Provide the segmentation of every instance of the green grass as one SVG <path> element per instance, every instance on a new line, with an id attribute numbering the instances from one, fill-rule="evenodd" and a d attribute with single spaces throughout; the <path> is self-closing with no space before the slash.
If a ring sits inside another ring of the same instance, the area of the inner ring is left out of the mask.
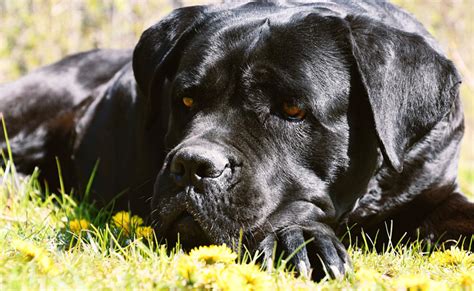
<path id="1" fill-rule="evenodd" d="M 240 264 L 236 260 L 237 255 L 224 247 L 205 248 L 186 254 L 179 250 L 168 251 L 164 245 L 157 244 L 154 236 L 142 235 L 139 228 L 145 228 L 138 217 L 131 217 L 126 213 L 114 214 L 108 210 L 97 211 L 91 204 L 76 201 L 73 196 L 65 193 L 43 195 L 35 172 L 29 177 L 22 177 L 15 173 L 13 164 L 9 160 L 0 172 L 1 181 L 0 186 L 0 290 L 63 289 L 196 289 L 253 290 L 323 289 L 400 290 L 474 290 L 474 255 L 456 248 L 443 251 L 438 250 L 428 254 L 423 251 L 419 243 L 391 248 L 382 253 L 376 253 L 369 244 L 362 248 L 350 248 L 349 252 L 353 262 L 354 271 L 337 280 L 326 279 L 319 283 L 315 283 L 305 278 L 299 278 L 284 269 L 284 260 L 275 270 L 265 271 L 255 263 L 255 257 L 247 254 Z"/>

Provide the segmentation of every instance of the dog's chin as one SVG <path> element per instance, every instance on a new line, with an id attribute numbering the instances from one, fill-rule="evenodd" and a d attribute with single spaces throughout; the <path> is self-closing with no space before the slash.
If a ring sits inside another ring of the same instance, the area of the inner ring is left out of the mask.
<path id="1" fill-rule="evenodd" d="M 199 246 L 225 244 L 231 248 L 237 248 L 241 239 L 243 243 L 247 245 L 247 241 L 252 241 L 251 246 L 258 245 L 254 242 L 256 238 L 253 234 L 247 232 L 251 229 L 242 229 L 242 225 L 249 225 L 249 224 L 240 223 L 222 213 L 213 212 L 210 216 L 205 214 L 212 211 L 198 208 L 201 206 L 190 198 L 194 193 L 192 188 L 187 192 L 183 191 L 179 191 L 174 195 L 165 195 L 160 193 L 174 192 L 162 187 L 154 195 L 155 198 L 152 203 L 153 211 L 152 216 L 156 231 L 158 237 L 162 243 L 167 243 L 168 247 L 173 248 L 178 244 L 186 251 Z M 241 229 L 243 231 L 242 238 L 240 234 Z"/>
<path id="2" fill-rule="evenodd" d="M 195 220 L 191 214 L 185 211 L 178 216 L 175 220 L 171 222 L 166 232 L 165 236 L 169 246 L 173 246 L 179 243 L 183 250 L 188 251 L 194 248 L 199 246 L 210 245 L 214 243 L 209 237 L 198 222 Z"/>

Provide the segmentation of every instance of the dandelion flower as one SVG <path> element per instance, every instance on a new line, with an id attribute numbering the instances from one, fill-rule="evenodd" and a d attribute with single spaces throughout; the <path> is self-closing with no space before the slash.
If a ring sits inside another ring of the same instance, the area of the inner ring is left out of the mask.
<path id="1" fill-rule="evenodd" d="M 198 269 L 195 273 L 193 283 L 193 287 L 199 289 L 211 289 L 216 290 L 216 283 L 218 279 L 222 277 L 222 274 L 224 269 L 224 265 L 207 265 L 203 267 Z"/>
<path id="2" fill-rule="evenodd" d="M 239 265 L 236 264 L 230 268 L 226 269 L 228 270 L 221 278 L 225 280 L 225 283 L 221 280 L 217 282 L 223 287 L 227 284 L 234 287 L 226 289 L 241 290 L 267 290 L 271 289 L 272 282 L 271 277 L 268 273 L 261 270 L 258 266 L 253 264 Z M 233 288 L 238 286 L 242 286 L 242 288 Z"/>
<path id="3" fill-rule="evenodd" d="M 195 261 L 194 261 L 188 256 L 181 256 L 177 261 L 176 270 L 178 274 L 178 275 L 184 279 L 185 283 L 184 285 L 193 285 L 196 280 L 196 274 L 198 270 L 198 266 Z"/>
<path id="4" fill-rule="evenodd" d="M 201 246 L 192 250 L 189 254 L 190 258 L 210 264 L 223 263 L 225 264 L 234 263 L 237 256 L 233 251 L 224 244 L 220 246 L 213 245 L 209 246 Z"/>
<path id="5" fill-rule="evenodd" d="M 183 255 L 178 261 L 176 268 L 179 277 L 183 279 L 181 287 L 202 290 L 242 290 L 245 286 L 243 278 L 236 271 L 232 269 L 234 265 L 228 265 L 220 263 L 214 264 L 207 264 L 203 261 L 187 255 Z"/>
<path id="6" fill-rule="evenodd" d="M 113 223 L 118 226 L 125 224 L 129 224 L 130 218 L 130 213 L 129 213 L 125 211 L 119 211 L 121 212 L 117 212 L 112 218 Z"/>
<path id="7" fill-rule="evenodd" d="M 471 255 L 467 252 L 455 247 L 451 247 L 450 250 L 433 252 L 430 257 L 430 262 L 442 265 L 443 266 L 452 266 L 459 265 L 474 266 L 474 255 Z"/>
<path id="8" fill-rule="evenodd" d="M 53 261 L 50 257 L 47 251 L 41 248 L 36 246 L 32 243 L 27 241 L 17 240 L 12 241 L 12 247 L 22 254 L 29 260 L 35 260 L 38 264 L 40 268 L 43 272 L 54 272 L 57 270 Z"/>
<path id="9" fill-rule="evenodd" d="M 246 284 L 245 280 L 234 267 L 238 266 L 236 265 L 232 265 L 232 267 L 228 266 L 228 267 L 222 270 L 222 271 L 216 279 L 216 281 L 214 285 L 215 289 L 232 291 L 233 290 L 245 290 Z"/>
<path id="10" fill-rule="evenodd" d="M 130 234 L 132 229 L 136 229 L 138 227 L 143 224 L 143 219 L 136 215 L 132 216 L 131 217 L 129 212 L 123 211 L 121 211 L 117 213 L 112 217 L 113 224 L 123 230 L 125 234 L 129 235 Z"/>
<path id="11" fill-rule="evenodd" d="M 153 237 L 154 233 L 153 229 L 149 226 L 139 226 L 136 230 L 136 234 L 138 238 L 144 238 L 148 240 L 151 240 Z"/>
<path id="12" fill-rule="evenodd" d="M 88 229 L 90 224 L 90 223 L 88 220 L 84 219 L 75 219 L 69 222 L 69 227 L 70 231 L 78 235 L 83 231 Z"/>
<path id="13" fill-rule="evenodd" d="M 131 217 L 130 224 L 134 227 L 135 227 L 139 226 L 143 224 L 143 219 L 140 217 L 136 215 L 135 215 Z"/>
<path id="14" fill-rule="evenodd" d="M 417 275 L 409 275 L 411 276 L 400 277 L 398 281 L 401 288 L 405 289 L 408 291 L 420 291 L 431 290 L 430 285 L 430 280 L 427 278 L 423 276 Z"/>
<path id="15" fill-rule="evenodd" d="M 471 290 L 467 288 L 472 288 L 474 285 L 474 274 L 472 274 L 467 272 L 463 272 L 458 276 L 457 280 L 465 290 Z"/>
<path id="16" fill-rule="evenodd" d="M 236 279 L 243 283 L 243 279 L 237 274 L 226 273 L 226 269 L 234 265 L 229 265 L 234 263 L 237 255 L 224 245 L 220 246 L 213 245 L 211 246 L 202 246 L 198 248 L 194 248 L 188 255 L 182 255 L 177 262 L 176 269 L 178 276 L 183 279 L 183 286 L 201 289 L 215 289 L 220 286 L 218 289 L 229 290 L 228 288 L 222 288 L 222 283 L 223 278 L 227 278 L 227 283 L 231 283 L 231 285 L 236 286 Z M 231 276 L 233 276 L 234 280 L 230 280 Z M 221 279 L 221 283 L 217 282 Z M 243 286 L 241 283 L 239 286 Z"/>
<path id="17" fill-rule="evenodd" d="M 378 280 L 383 276 L 379 272 L 373 269 L 367 268 L 360 268 L 355 274 L 355 278 L 359 281 L 374 281 Z"/>

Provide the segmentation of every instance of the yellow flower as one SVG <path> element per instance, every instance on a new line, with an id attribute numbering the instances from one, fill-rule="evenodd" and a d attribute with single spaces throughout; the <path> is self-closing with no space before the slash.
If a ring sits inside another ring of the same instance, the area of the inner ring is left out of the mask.
<path id="1" fill-rule="evenodd" d="M 125 211 L 119 211 L 121 212 L 117 212 L 112 218 L 113 223 L 119 226 L 123 224 L 128 224 L 130 220 L 130 213 L 129 213 Z"/>
<path id="2" fill-rule="evenodd" d="M 20 252 L 22 254 L 29 260 L 35 260 L 38 264 L 41 270 L 45 272 L 55 273 L 57 270 L 55 266 L 54 262 L 50 257 L 47 251 L 41 248 L 36 246 L 32 243 L 27 241 L 18 240 L 14 240 L 12 243 L 13 248 Z"/>
<path id="3" fill-rule="evenodd" d="M 185 285 L 189 284 L 193 285 L 196 280 L 196 274 L 198 270 L 198 266 L 195 261 L 192 260 L 189 256 L 183 255 L 177 261 L 176 270 L 179 276 L 183 278 L 185 281 Z"/>
<path id="4" fill-rule="evenodd" d="M 129 212 L 123 211 L 119 211 L 121 212 L 116 213 L 112 218 L 113 223 L 118 227 L 122 229 L 124 233 L 128 235 L 130 234 L 132 229 L 136 229 L 139 226 L 143 224 L 143 219 L 136 215 L 132 216 L 131 217 Z"/>
<path id="5" fill-rule="evenodd" d="M 458 276 L 457 280 L 465 290 L 472 290 L 467 288 L 473 288 L 474 291 L 474 274 L 472 274 L 467 272 L 463 272 Z"/>
<path id="6" fill-rule="evenodd" d="M 218 286 L 223 289 L 232 290 L 268 290 L 272 289 L 272 279 L 270 275 L 266 272 L 262 271 L 259 267 L 253 264 L 240 265 L 236 264 L 231 267 L 228 267 L 224 273 L 217 282 Z"/>
<path id="7" fill-rule="evenodd" d="M 235 290 L 245 290 L 245 281 L 243 277 L 234 269 L 235 265 L 231 265 L 233 266 L 228 266 L 224 269 L 222 271 L 216 279 L 215 281 L 214 288 L 215 289 L 230 291 Z"/>
<path id="8" fill-rule="evenodd" d="M 136 230 L 136 234 L 138 238 L 144 238 L 148 240 L 151 240 L 153 237 L 154 233 L 153 229 L 149 226 L 139 226 Z"/>
<path id="9" fill-rule="evenodd" d="M 401 287 L 401 289 L 405 289 L 408 291 L 420 291 L 431 290 L 430 287 L 430 280 L 427 278 L 418 274 L 419 275 L 413 275 L 402 277 L 400 277 L 398 281 L 399 283 L 399 287 Z"/>
<path id="10" fill-rule="evenodd" d="M 444 266 L 452 266 L 459 265 L 474 266 L 474 255 L 470 254 L 467 252 L 453 246 L 449 250 L 443 251 L 437 251 L 432 253 L 430 257 L 430 262 Z"/>
<path id="11" fill-rule="evenodd" d="M 243 290 L 245 286 L 245 282 L 242 276 L 231 267 L 236 265 L 226 265 L 221 263 L 213 264 L 207 264 L 203 261 L 187 255 L 182 255 L 177 262 L 176 269 L 178 276 L 182 278 L 182 287 L 201 290 Z"/>
<path id="12" fill-rule="evenodd" d="M 356 279 L 358 282 L 359 289 L 368 290 L 376 289 L 377 283 L 381 280 L 382 276 L 379 272 L 373 269 L 365 268 L 361 268 L 354 274 Z"/>
<path id="13" fill-rule="evenodd" d="M 193 287 L 199 289 L 210 289 L 214 290 L 218 288 L 216 288 L 216 281 L 223 276 L 222 275 L 224 269 L 224 265 L 207 265 L 198 269 L 194 277 Z"/>
<path id="14" fill-rule="evenodd" d="M 136 215 L 135 215 L 131 217 L 131 221 L 130 224 L 135 227 L 139 226 L 143 224 L 143 219 L 140 217 Z"/>
<path id="15" fill-rule="evenodd" d="M 75 219 L 69 222 L 69 227 L 70 231 L 78 235 L 82 232 L 80 231 L 87 230 L 89 227 L 90 223 L 88 220 L 84 219 Z"/>
<path id="16" fill-rule="evenodd" d="M 204 262 L 207 264 L 211 264 L 222 263 L 227 264 L 235 262 L 237 255 L 230 249 L 224 244 L 220 246 L 213 245 L 209 246 L 201 246 L 197 248 L 192 249 L 189 255 L 192 259 Z"/>

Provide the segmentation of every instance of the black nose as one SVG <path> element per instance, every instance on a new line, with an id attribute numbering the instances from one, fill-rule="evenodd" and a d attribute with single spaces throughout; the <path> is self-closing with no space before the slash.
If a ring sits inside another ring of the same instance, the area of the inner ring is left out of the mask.
<path id="1" fill-rule="evenodd" d="M 202 146 L 189 146 L 180 149 L 176 152 L 172 160 L 170 168 L 171 173 L 175 182 L 179 186 L 183 186 L 191 185 L 196 186 L 200 185 L 203 178 L 217 179 L 222 176 L 224 170 L 230 166 L 228 160 L 222 151 Z"/>

